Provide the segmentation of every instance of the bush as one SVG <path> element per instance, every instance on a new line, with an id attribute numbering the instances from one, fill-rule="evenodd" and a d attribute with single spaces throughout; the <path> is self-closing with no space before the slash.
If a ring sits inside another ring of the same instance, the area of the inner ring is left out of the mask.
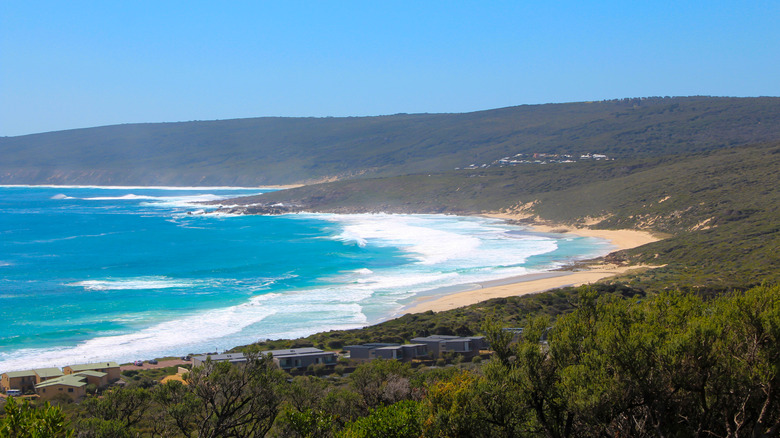
<path id="1" fill-rule="evenodd" d="M 371 412 L 369 416 L 361 418 L 347 425 L 339 436 L 346 438 L 379 437 L 391 438 L 396 437 L 416 437 L 422 435 L 422 428 L 420 416 L 420 407 L 419 402 L 405 400 L 389 406 L 379 408 Z"/>

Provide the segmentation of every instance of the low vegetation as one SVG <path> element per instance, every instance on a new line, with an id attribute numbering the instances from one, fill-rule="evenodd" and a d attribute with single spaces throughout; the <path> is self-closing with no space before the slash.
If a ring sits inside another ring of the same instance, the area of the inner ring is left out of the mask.
<path id="1" fill-rule="evenodd" d="M 9 400 L 0 423 L 1 436 L 54 436 L 119 437 L 129 436 L 240 437 L 278 436 L 283 437 L 461 437 L 705 436 L 772 437 L 780 431 L 780 286 L 761 285 L 746 291 L 706 297 L 687 292 L 665 292 L 648 297 L 602 294 L 591 288 L 582 288 L 570 297 L 571 311 L 559 313 L 555 319 L 542 309 L 524 311 L 515 306 L 525 324 L 521 339 L 514 341 L 508 332 L 501 330 L 501 315 L 482 319 L 481 329 L 495 350 L 490 360 L 437 368 L 413 368 L 407 363 L 378 360 L 360 365 L 347 377 L 287 376 L 253 346 L 246 350 L 251 360 L 244 366 L 209 362 L 188 374 L 185 384 L 175 381 L 146 388 L 132 385 L 111 390 L 77 404 L 65 404 L 60 407 L 21 405 Z M 57 432 L 47 435 L 24 435 L 31 424 L 45 424 Z"/>

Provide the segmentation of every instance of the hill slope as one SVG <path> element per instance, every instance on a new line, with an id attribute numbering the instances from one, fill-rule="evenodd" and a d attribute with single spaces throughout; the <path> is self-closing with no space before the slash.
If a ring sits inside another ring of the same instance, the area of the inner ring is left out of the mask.
<path id="1" fill-rule="evenodd" d="M 25 184 L 244 185 L 280 184 L 360 176 L 385 176 L 449 170 L 475 163 L 488 163 L 505 156 L 520 153 L 602 153 L 621 159 L 693 152 L 780 139 L 780 98 L 733 98 L 687 97 L 669 98 L 627 99 L 587 103 L 529 105 L 461 114 L 426 114 L 344 118 L 264 118 L 198 122 L 120 125 L 0 138 L 0 184 Z"/>
<path id="2" fill-rule="evenodd" d="M 599 218 L 593 226 L 601 228 L 637 228 L 666 233 L 670 238 L 629 251 L 612 255 L 613 259 L 666 265 L 633 280 L 649 284 L 686 287 L 718 284 L 726 286 L 750 286 L 761 280 L 780 281 L 780 189 L 777 184 L 780 166 L 780 142 L 754 146 L 745 146 L 704 153 L 620 161 L 455 171 L 442 173 L 335 182 L 309 186 L 230 201 L 235 203 L 272 205 L 279 203 L 296 206 L 293 210 L 344 212 L 420 212 L 470 214 L 501 210 L 529 216 L 529 220 L 546 220 L 578 225 Z"/>

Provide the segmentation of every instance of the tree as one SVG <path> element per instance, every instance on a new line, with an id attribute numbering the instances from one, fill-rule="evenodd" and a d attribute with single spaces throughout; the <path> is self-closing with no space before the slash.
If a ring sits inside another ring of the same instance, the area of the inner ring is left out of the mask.
<path id="1" fill-rule="evenodd" d="M 25 400 L 21 405 L 16 402 L 14 397 L 9 397 L 4 405 L 5 417 L 0 420 L 0 437 L 5 438 L 68 438 L 73 436 L 73 431 L 68 428 L 68 424 L 60 407 L 53 407 L 47 401 L 42 408 L 36 408 L 30 405 L 29 401 Z"/>
<path id="2" fill-rule="evenodd" d="M 373 408 L 383 404 L 392 404 L 412 396 L 412 390 L 410 380 L 412 372 L 410 364 L 392 360 L 384 360 L 379 359 L 359 365 L 350 376 L 354 389 L 362 396 L 364 407 Z"/>
<path id="3" fill-rule="evenodd" d="M 279 411 L 282 398 L 278 387 L 283 380 L 281 373 L 275 366 L 270 356 L 251 351 L 246 353 L 247 362 L 240 364 L 232 364 L 228 362 L 215 362 L 207 360 L 203 366 L 194 368 L 185 378 L 189 389 L 195 397 L 198 407 L 195 411 L 193 419 L 200 438 L 232 437 L 263 437 L 271 427 Z"/>

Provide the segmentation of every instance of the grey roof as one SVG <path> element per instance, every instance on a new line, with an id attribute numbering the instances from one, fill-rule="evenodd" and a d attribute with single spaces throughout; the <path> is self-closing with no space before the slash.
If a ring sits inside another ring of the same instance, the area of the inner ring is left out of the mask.
<path id="1" fill-rule="evenodd" d="M 295 357 L 316 355 L 329 354 L 335 354 L 332 352 L 328 352 L 312 347 L 306 347 L 302 348 L 273 350 L 261 352 L 264 354 L 272 354 L 274 358 Z M 247 360 L 245 355 L 242 353 L 225 353 L 227 354 L 213 355 L 205 355 L 192 357 L 194 360 L 203 361 L 210 357 L 212 361 L 218 361 L 243 362 Z"/>
<path id="2" fill-rule="evenodd" d="M 484 336 L 471 336 L 465 337 L 446 335 L 433 335 L 426 337 L 417 337 L 412 339 L 412 341 L 419 342 L 430 342 L 453 341 L 466 341 L 471 340 L 484 339 Z"/>
<path id="3" fill-rule="evenodd" d="M 195 356 L 191 359 L 201 361 L 206 361 L 208 357 L 215 362 L 227 361 L 234 362 L 242 362 L 246 361 L 246 356 L 242 353 L 224 353 L 226 354 L 211 355 L 207 355 Z"/>
<path id="4" fill-rule="evenodd" d="M 326 352 L 322 350 L 316 348 L 308 347 L 303 348 L 292 349 L 278 350 L 273 350 L 264 352 L 265 355 L 269 353 L 273 355 L 273 357 L 278 358 L 296 356 L 307 356 L 312 355 L 331 354 L 335 354 L 332 352 Z"/>
<path id="5" fill-rule="evenodd" d="M 84 364 L 70 365 L 69 368 L 74 372 L 95 370 L 97 369 L 112 368 L 116 367 L 117 368 L 120 366 L 115 362 L 98 362 L 96 363 L 90 363 Z"/>
<path id="6" fill-rule="evenodd" d="M 350 348 L 351 349 L 373 349 L 394 346 L 398 346 L 398 343 L 368 343 L 360 345 L 349 345 L 344 347 L 344 349 Z"/>

